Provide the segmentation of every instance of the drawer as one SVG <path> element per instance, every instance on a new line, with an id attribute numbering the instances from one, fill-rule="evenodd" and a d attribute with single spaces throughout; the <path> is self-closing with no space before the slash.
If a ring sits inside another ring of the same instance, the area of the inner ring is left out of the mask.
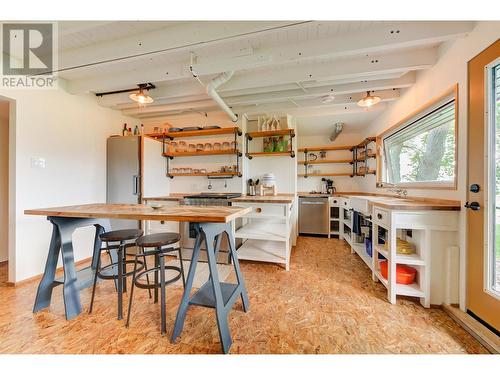
<path id="1" fill-rule="evenodd" d="M 330 206 L 335 207 L 340 206 L 341 202 L 341 199 L 337 197 L 330 197 L 329 200 Z"/>
<path id="2" fill-rule="evenodd" d="M 149 221 L 149 234 L 156 233 L 162 233 L 169 232 L 180 233 L 179 228 L 179 223 L 174 221 Z"/>
<path id="3" fill-rule="evenodd" d="M 252 212 L 246 215 L 256 217 L 260 216 L 265 217 L 271 216 L 278 217 L 286 217 L 288 213 L 288 209 L 289 205 L 285 204 L 255 203 L 239 202 L 234 204 L 235 206 L 244 207 L 252 207 Z"/>
<path id="4" fill-rule="evenodd" d="M 348 198 L 342 198 L 340 202 L 340 205 L 345 208 L 350 208 L 350 202 Z"/>
<path id="5" fill-rule="evenodd" d="M 149 230 L 149 234 L 155 233 L 159 233 L 170 232 L 180 233 L 179 228 L 179 222 L 173 221 L 163 221 L 151 220 L 148 222 Z M 148 205 L 157 204 L 165 206 L 177 206 L 179 201 L 148 201 L 147 203 Z"/>
<path id="6" fill-rule="evenodd" d="M 377 221 L 378 222 L 387 226 L 390 226 L 390 212 L 386 210 L 377 207 L 373 207 L 373 220 Z"/>

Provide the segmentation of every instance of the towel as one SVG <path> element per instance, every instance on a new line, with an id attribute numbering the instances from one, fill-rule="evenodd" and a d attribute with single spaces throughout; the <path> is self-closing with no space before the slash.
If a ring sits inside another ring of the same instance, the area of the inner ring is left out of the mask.
<path id="1" fill-rule="evenodd" d="M 353 214 L 353 226 L 352 230 L 355 234 L 360 235 L 362 234 L 361 229 L 361 215 L 356 211 L 354 211 Z"/>

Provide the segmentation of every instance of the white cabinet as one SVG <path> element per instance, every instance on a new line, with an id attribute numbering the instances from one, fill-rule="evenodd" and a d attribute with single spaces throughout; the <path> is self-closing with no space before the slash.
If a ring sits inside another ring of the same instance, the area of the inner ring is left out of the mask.
<path id="1" fill-rule="evenodd" d="M 351 251 L 356 253 L 372 271 L 372 280 L 381 282 L 387 289 L 389 302 L 394 304 L 398 295 L 418 297 L 423 307 L 430 307 L 432 293 L 436 296 L 432 303 L 440 304 L 444 302 L 442 297 L 446 292 L 439 289 L 445 288 L 439 283 L 431 283 L 432 275 L 442 277 L 443 269 L 447 268 L 442 264 L 433 264 L 434 271 L 431 271 L 432 252 L 444 252 L 451 248 L 456 247 L 456 243 L 443 232 L 454 233 L 458 230 L 458 214 L 454 211 L 439 211 L 427 210 L 417 211 L 397 210 L 382 208 L 375 205 L 370 206 L 371 219 L 372 237 L 372 255 L 368 254 L 365 243 L 357 243 L 356 236 L 352 230 L 353 226 L 352 211 L 348 198 L 344 198 L 341 202 L 341 235 L 351 247 Z M 397 284 L 396 279 L 396 267 L 398 263 L 410 266 L 417 270 L 416 280 L 411 284 Z M 397 252 L 397 238 L 402 239 L 412 244 L 416 250 L 414 254 L 404 255 Z M 379 253 L 387 260 L 387 278 L 383 277 L 380 268 L 380 262 Z M 438 236 L 431 235 L 439 232 Z M 378 241 L 386 243 L 386 246 Z"/>
<path id="2" fill-rule="evenodd" d="M 329 197 L 329 227 L 330 229 L 328 237 L 330 239 L 332 235 L 341 237 L 340 233 L 341 227 L 340 229 L 341 224 L 340 215 L 341 211 L 340 202 L 340 198 L 336 197 Z"/>
<path id="3" fill-rule="evenodd" d="M 249 260 L 284 264 L 287 271 L 289 270 L 289 265 L 293 239 L 293 221 L 294 203 L 287 204 L 275 203 L 245 202 L 238 202 L 237 206 L 252 208 L 252 212 L 247 214 L 242 218 L 243 224 L 235 233 L 235 237 L 244 240 L 238 251 L 238 258 L 242 260 Z"/>

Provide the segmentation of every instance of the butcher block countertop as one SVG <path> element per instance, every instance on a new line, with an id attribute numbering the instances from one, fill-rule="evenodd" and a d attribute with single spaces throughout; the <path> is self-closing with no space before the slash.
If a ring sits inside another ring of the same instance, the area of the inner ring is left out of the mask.
<path id="1" fill-rule="evenodd" d="M 292 193 L 288 194 L 282 193 L 275 196 L 268 195 L 264 196 L 255 196 L 243 195 L 239 197 L 228 200 L 235 203 L 240 202 L 245 202 L 268 203 L 292 203 L 295 199 L 295 194 Z M 143 198 L 143 202 L 154 201 L 178 201 L 182 199 L 186 196 L 190 195 L 190 193 L 173 193 L 166 196 L 151 197 Z"/>
<path id="2" fill-rule="evenodd" d="M 166 206 L 159 209 L 153 209 L 151 206 L 138 204 L 85 204 L 83 205 L 69 206 L 39 209 L 24 210 L 26 215 L 36 215 L 60 217 L 91 218 L 123 219 L 138 220 L 173 221 L 186 222 L 194 222 L 227 223 L 250 212 L 252 208 L 244 208 L 232 206 Z"/>
<path id="3" fill-rule="evenodd" d="M 188 193 L 171 193 L 171 194 L 164 196 L 153 197 L 149 197 L 143 198 L 144 203 L 145 202 L 150 201 L 178 201 L 182 199 L 186 196 L 190 194 Z"/>
<path id="4" fill-rule="evenodd" d="M 240 197 L 236 198 L 232 198 L 230 201 L 236 204 L 239 202 L 244 202 L 267 203 L 286 203 L 291 204 L 295 199 L 295 194 L 278 194 L 275 196 L 270 195 L 264 196 L 254 196 L 244 195 Z"/>
<path id="5" fill-rule="evenodd" d="M 310 197 L 344 197 L 349 198 L 354 196 L 367 199 L 371 205 L 393 210 L 403 210 L 410 211 L 427 210 L 450 211 L 461 211 L 461 205 L 460 201 L 438 199 L 410 197 L 400 198 L 396 196 L 385 194 L 366 193 L 358 192 L 337 192 L 331 195 L 326 194 L 298 193 L 299 196 Z"/>
<path id="6" fill-rule="evenodd" d="M 355 196 L 364 198 L 369 200 L 371 205 L 394 210 L 408 210 L 406 211 L 419 210 L 461 211 L 461 201 L 413 197 L 400 198 L 394 195 L 358 192 L 337 192 L 333 194 L 321 194 L 315 193 L 299 192 L 296 196 L 303 197 L 344 197 L 349 198 Z M 295 200 L 295 195 L 282 193 L 275 196 L 252 196 L 244 195 L 240 197 L 229 200 L 235 204 L 239 202 L 272 203 L 291 203 Z M 178 201 L 190 193 L 173 193 L 166 196 L 144 198 L 143 201 Z"/>

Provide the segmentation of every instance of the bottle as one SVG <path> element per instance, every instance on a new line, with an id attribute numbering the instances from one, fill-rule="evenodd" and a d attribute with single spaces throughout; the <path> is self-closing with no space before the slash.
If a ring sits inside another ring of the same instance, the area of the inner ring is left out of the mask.
<path id="1" fill-rule="evenodd" d="M 141 124 L 140 129 L 140 134 L 143 135 L 144 135 L 144 126 L 145 125 Z"/>
<path id="2" fill-rule="evenodd" d="M 132 129 L 130 128 L 128 128 L 128 132 L 127 135 L 132 135 Z"/>
<path id="3" fill-rule="evenodd" d="M 127 125 L 125 122 L 122 130 L 122 136 L 126 136 L 127 134 Z"/>
<path id="4" fill-rule="evenodd" d="M 136 125 L 134 129 L 133 135 L 139 135 L 139 127 Z"/>

